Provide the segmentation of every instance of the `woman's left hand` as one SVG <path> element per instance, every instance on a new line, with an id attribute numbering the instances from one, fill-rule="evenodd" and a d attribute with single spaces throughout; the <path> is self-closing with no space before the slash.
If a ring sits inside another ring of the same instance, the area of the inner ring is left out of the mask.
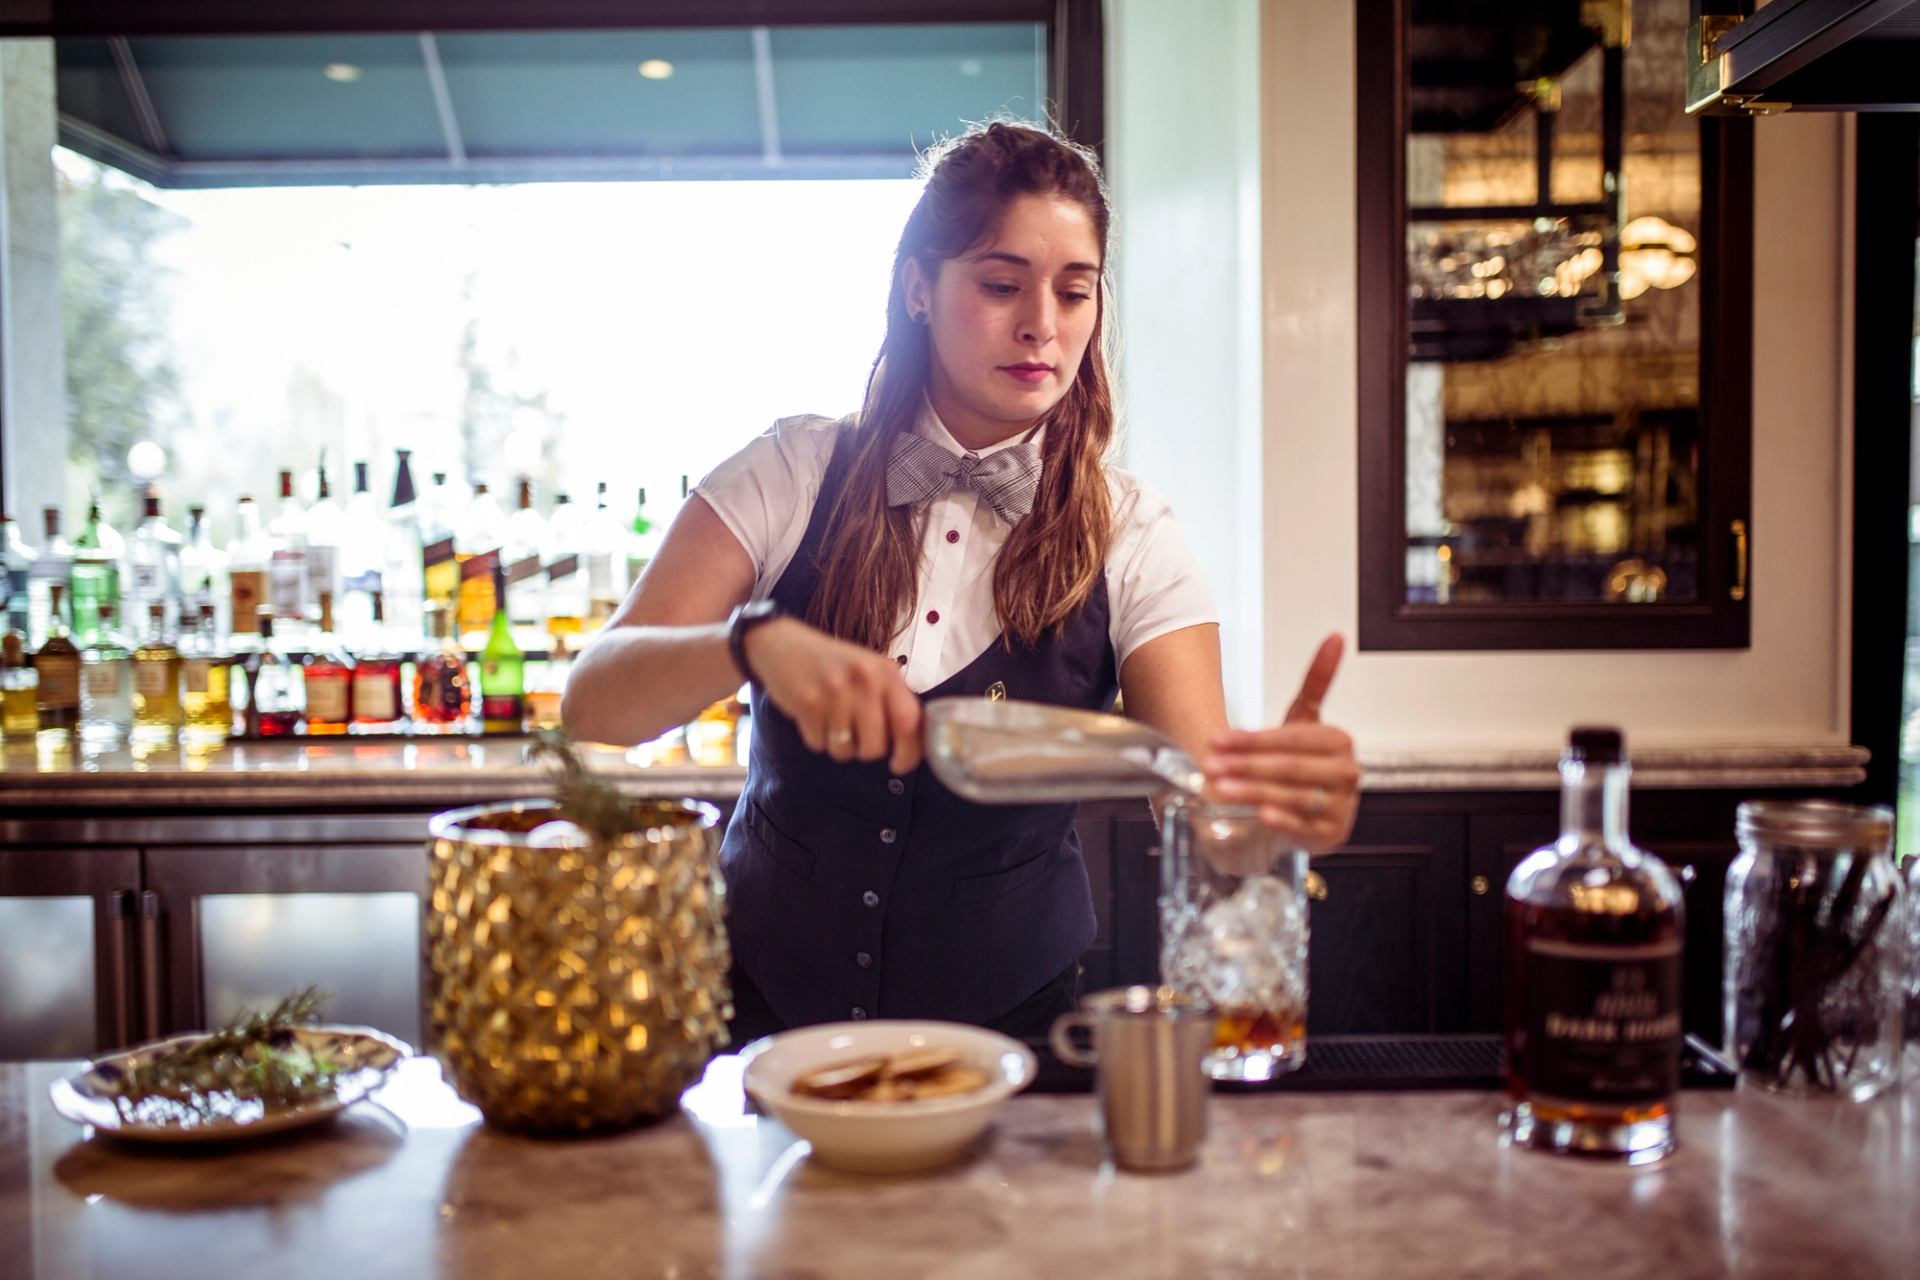
<path id="1" fill-rule="evenodd" d="M 1263 822 L 1314 854 L 1326 853 L 1346 842 L 1354 825 L 1361 772 L 1348 733 L 1320 722 L 1320 708 L 1341 661 L 1343 639 L 1335 634 L 1322 643 L 1281 726 L 1251 731 L 1226 730 L 1214 735 L 1203 767 L 1210 788 L 1223 802 L 1256 806 Z"/>

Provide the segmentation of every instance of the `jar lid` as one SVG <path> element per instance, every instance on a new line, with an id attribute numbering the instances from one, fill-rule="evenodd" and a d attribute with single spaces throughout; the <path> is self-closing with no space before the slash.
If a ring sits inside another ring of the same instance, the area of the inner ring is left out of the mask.
<path id="1" fill-rule="evenodd" d="M 1876 849 L 1890 846 L 1894 823 L 1893 810 L 1884 806 L 1857 806 L 1826 800 L 1798 800 L 1794 801 L 1747 801 L 1737 807 L 1736 835 L 1779 844 L 1821 848 Z"/>

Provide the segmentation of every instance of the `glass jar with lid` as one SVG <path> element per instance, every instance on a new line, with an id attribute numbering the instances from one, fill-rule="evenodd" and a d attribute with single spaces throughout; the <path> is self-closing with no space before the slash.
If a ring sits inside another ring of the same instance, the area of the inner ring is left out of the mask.
<path id="1" fill-rule="evenodd" d="M 1727 1046 L 1746 1084 L 1794 1094 L 1837 1094 L 1865 1101 L 1898 1080 L 1902 1055 L 1908 936 L 1902 879 L 1892 857 L 1893 814 L 1889 809 L 1816 800 L 1747 802 L 1738 809 L 1737 833 L 1742 851 L 1728 872 L 1725 891 L 1726 963 L 1724 981 Z"/>

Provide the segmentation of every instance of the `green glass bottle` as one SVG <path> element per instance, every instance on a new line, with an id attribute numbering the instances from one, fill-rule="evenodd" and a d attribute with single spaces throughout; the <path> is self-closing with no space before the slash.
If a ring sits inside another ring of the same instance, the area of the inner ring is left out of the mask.
<path id="1" fill-rule="evenodd" d="M 503 567 L 496 564 L 494 574 L 495 610 L 488 638 L 481 652 L 481 716 L 483 733 L 516 734 L 524 731 L 525 705 L 524 663 L 522 651 L 513 638 L 506 596 L 506 575 Z"/>
<path id="2" fill-rule="evenodd" d="M 89 506 L 86 522 L 73 544 L 74 554 L 70 572 L 72 624 L 75 637 L 82 646 L 93 644 L 100 628 L 99 605 L 112 604 L 117 613 L 121 601 L 120 562 L 125 552 L 125 540 L 102 517 L 98 499 Z"/>

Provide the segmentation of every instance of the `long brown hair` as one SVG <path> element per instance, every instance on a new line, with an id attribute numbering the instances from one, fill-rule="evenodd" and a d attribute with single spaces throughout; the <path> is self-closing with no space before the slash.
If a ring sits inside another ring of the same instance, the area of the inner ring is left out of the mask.
<path id="1" fill-rule="evenodd" d="M 1113 516 L 1103 461 L 1113 438 L 1114 418 L 1103 340 L 1109 205 L 1095 156 L 1040 126 L 997 120 L 977 127 L 931 151 L 922 164 L 927 186 L 906 224 L 895 255 L 885 338 L 869 379 L 865 407 L 852 437 L 848 476 L 820 546 L 822 577 L 808 609 L 808 621 L 829 633 L 878 651 L 892 640 L 912 604 L 921 549 L 920 515 L 911 507 L 886 505 L 886 471 L 895 437 L 912 425 L 922 406 L 930 359 L 929 328 L 911 320 L 905 301 L 905 264 L 915 259 L 930 280 L 944 261 L 960 256 L 990 236 L 1011 200 L 1028 193 L 1073 199 L 1089 213 L 1098 239 L 1103 278 L 1096 288 L 1095 327 L 1072 385 L 1046 417 L 1042 474 L 1032 511 L 1015 526 L 996 561 L 993 598 L 1006 642 L 1030 646 L 1065 623 L 1087 598 L 1103 571 Z"/>

